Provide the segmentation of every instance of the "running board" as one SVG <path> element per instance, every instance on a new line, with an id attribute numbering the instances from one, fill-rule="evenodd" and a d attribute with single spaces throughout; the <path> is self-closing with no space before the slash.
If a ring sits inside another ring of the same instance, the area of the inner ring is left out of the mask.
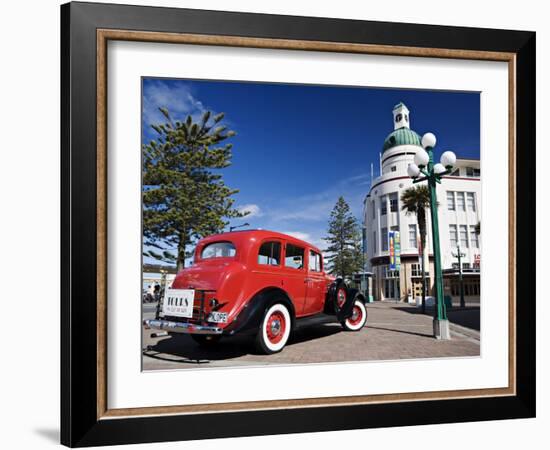
<path id="1" fill-rule="evenodd" d="M 295 322 L 295 328 L 298 329 L 304 327 L 306 327 L 331 323 L 339 323 L 335 315 L 321 314 L 317 314 L 301 318 L 297 318 Z"/>

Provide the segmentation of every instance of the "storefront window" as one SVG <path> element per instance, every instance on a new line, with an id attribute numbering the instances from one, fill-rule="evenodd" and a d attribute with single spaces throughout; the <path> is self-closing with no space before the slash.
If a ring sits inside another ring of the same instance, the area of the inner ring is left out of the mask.
<path id="1" fill-rule="evenodd" d="M 383 281 L 384 297 L 387 299 L 400 299 L 400 288 L 399 271 L 393 270 L 395 271 L 390 270 L 388 265 L 382 266 Z"/>
<path id="2" fill-rule="evenodd" d="M 480 295 L 480 280 L 470 280 L 466 279 L 463 281 L 464 291 L 464 295 L 467 297 L 472 297 L 472 296 L 476 297 Z M 451 282 L 451 295 L 456 296 L 460 296 L 460 283 L 458 279 L 453 279 Z"/>

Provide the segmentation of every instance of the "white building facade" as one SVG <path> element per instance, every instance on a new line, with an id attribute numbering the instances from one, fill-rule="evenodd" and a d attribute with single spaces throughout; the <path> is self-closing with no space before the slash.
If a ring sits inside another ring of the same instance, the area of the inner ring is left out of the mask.
<path id="1" fill-rule="evenodd" d="M 373 273 L 373 300 L 397 300 L 406 301 L 421 296 L 422 283 L 421 262 L 419 258 L 419 233 L 416 215 L 408 213 L 402 209 L 401 194 L 414 185 L 407 173 L 408 165 L 413 162 L 415 154 L 421 148 L 421 136 L 410 128 L 410 112 L 402 102 L 393 108 L 394 131 L 388 135 L 383 144 L 380 166 L 381 174 L 373 180 L 363 206 L 363 219 L 366 235 L 367 270 Z M 459 297 L 458 272 L 458 260 L 455 256 L 459 249 L 463 255 L 462 262 L 465 295 L 468 302 L 479 302 L 479 267 L 481 259 L 481 234 L 478 234 L 481 214 L 480 160 L 458 159 L 453 172 L 442 179 L 442 183 L 437 185 L 437 191 L 442 267 L 444 271 L 445 294 L 451 296 L 455 303 Z M 425 258 L 427 277 L 428 296 L 432 294 L 434 275 L 431 218 L 427 210 L 427 232 Z M 401 265 L 399 270 L 389 271 L 389 244 L 388 235 L 390 231 L 399 231 L 401 243 Z M 437 153 L 436 161 L 443 150 Z"/>

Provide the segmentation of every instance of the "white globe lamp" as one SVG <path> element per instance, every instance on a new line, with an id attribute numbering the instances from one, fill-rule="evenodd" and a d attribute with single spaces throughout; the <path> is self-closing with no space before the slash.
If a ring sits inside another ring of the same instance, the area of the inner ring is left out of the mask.
<path id="1" fill-rule="evenodd" d="M 446 169 L 444 165 L 440 163 L 438 163 L 434 165 L 433 169 L 435 174 L 440 174 L 446 171 Z"/>
<path id="2" fill-rule="evenodd" d="M 419 168 L 416 164 L 412 163 L 408 165 L 407 172 L 410 178 L 415 178 L 420 174 L 420 170 Z"/>
<path id="3" fill-rule="evenodd" d="M 450 151 L 445 151 L 441 156 L 441 164 L 447 168 L 450 168 L 455 165 L 456 161 L 456 156 L 454 152 Z"/>
<path id="4" fill-rule="evenodd" d="M 415 165 L 419 167 L 423 167 L 427 165 L 429 161 L 429 156 L 427 152 L 423 149 L 419 149 L 415 155 L 414 160 Z"/>
<path id="5" fill-rule="evenodd" d="M 437 141 L 435 135 L 432 133 L 428 133 L 424 134 L 421 141 L 422 147 L 427 148 L 434 148 L 436 144 Z"/>

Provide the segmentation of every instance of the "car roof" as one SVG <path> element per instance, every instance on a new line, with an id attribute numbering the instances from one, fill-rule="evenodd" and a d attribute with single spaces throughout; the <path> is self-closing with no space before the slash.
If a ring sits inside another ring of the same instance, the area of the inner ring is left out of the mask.
<path id="1" fill-rule="evenodd" d="M 251 230 L 242 230 L 234 231 L 212 235 L 202 239 L 199 243 L 204 244 L 219 241 L 230 241 L 238 245 L 247 243 L 253 241 L 258 241 L 272 238 L 284 240 L 294 244 L 308 247 L 320 253 L 321 253 L 320 249 L 308 242 L 285 233 L 268 230 L 253 229 Z"/>

